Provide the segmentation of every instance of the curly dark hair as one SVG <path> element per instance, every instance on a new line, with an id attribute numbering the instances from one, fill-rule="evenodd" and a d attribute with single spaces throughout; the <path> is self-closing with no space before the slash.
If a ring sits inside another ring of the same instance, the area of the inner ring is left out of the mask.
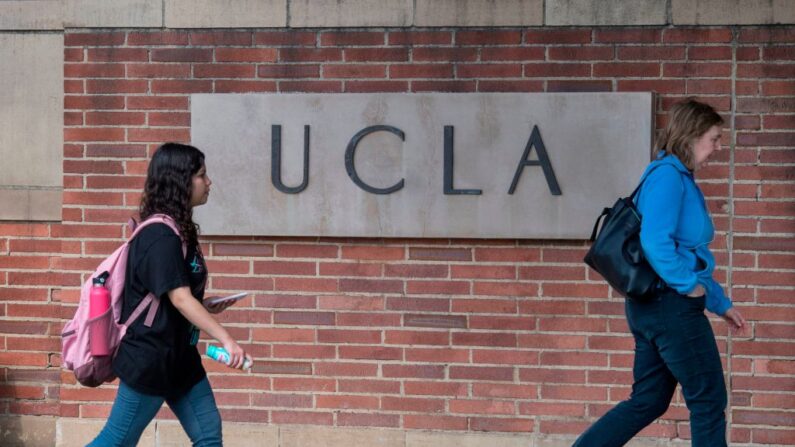
<path id="1" fill-rule="evenodd" d="M 190 202 L 192 190 L 192 176 L 198 172 L 204 164 L 205 156 L 200 150 L 192 146 L 176 143 L 165 143 L 158 148 L 150 161 L 143 193 L 139 209 L 140 219 L 144 220 L 154 214 L 165 214 L 173 218 L 181 230 L 182 236 L 188 244 L 193 245 L 198 243 L 199 226 L 193 222 Z"/>

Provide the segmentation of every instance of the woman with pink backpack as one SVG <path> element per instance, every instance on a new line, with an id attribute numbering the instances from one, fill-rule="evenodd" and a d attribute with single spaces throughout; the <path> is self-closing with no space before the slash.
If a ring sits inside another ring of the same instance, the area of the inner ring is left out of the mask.
<path id="1" fill-rule="evenodd" d="M 121 318 L 124 322 L 150 292 L 161 299 L 153 319 L 148 326 L 141 317 L 131 323 L 122 339 L 113 362 L 113 373 L 120 378 L 118 393 L 105 426 L 89 446 L 134 446 L 164 402 L 172 409 L 195 446 L 222 446 L 221 418 L 196 346 L 200 329 L 217 340 L 230 355 L 229 367 L 240 368 L 250 358 L 231 336 L 210 314 L 224 311 L 234 300 L 211 305 L 204 298 L 207 270 L 198 240 L 198 228 L 192 219 L 192 208 L 206 203 L 212 182 L 207 175 L 203 153 L 190 145 L 167 143 L 158 148 L 150 163 L 139 210 L 141 221 L 159 214 L 172 218 L 180 232 L 179 237 L 168 224 L 160 223 L 151 224 L 142 229 L 129 244 Z"/>

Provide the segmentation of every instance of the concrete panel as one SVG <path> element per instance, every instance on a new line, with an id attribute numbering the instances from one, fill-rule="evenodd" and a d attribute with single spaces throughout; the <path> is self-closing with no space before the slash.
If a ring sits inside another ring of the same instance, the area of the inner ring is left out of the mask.
<path id="1" fill-rule="evenodd" d="M 0 207 L 0 219 L 19 219 L 26 216 L 32 220 L 60 220 L 60 191 L 62 187 L 63 119 L 63 34 L 24 34 L 8 33 L 0 35 L 0 83 L 3 87 L 0 91 L 0 157 L 3 161 L 0 165 L 0 188 L 5 199 L 20 200 L 12 202 L 0 202 L 8 205 Z"/>
<path id="2" fill-rule="evenodd" d="M 795 3 L 791 0 L 672 0 L 672 20 L 674 25 L 744 25 L 791 24 L 795 23 Z"/>
<path id="3" fill-rule="evenodd" d="M 83 447 L 93 440 L 99 433 L 105 424 L 106 420 L 88 419 L 64 418 L 59 418 L 57 422 L 57 431 L 55 447 Z M 156 424 L 150 424 L 144 431 L 136 447 L 153 447 L 157 446 L 155 432 Z"/>
<path id="4" fill-rule="evenodd" d="M 408 432 L 406 436 L 406 447 L 480 447 L 484 446 L 495 447 L 529 447 L 534 446 L 531 434 L 512 435 L 484 434 L 467 433 L 463 434 L 453 433 Z"/>
<path id="5" fill-rule="evenodd" d="M 585 25 L 662 25 L 667 24 L 666 1 L 658 0 L 634 0 L 630 2 L 623 0 L 546 0 L 545 7 L 545 25 L 552 26 Z"/>
<path id="6" fill-rule="evenodd" d="M 83 27 L 87 28 L 98 27 L 163 27 L 163 7 L 162 0 L 64 0 L 64 27 Z"/>
<path id="7" fill-rule="evenodd" d="M 0 185 L 0 220 L 41 221 L 60 221 L 63 193 L 61 188 L 47 189 L 34 189 L 34 187 L 14 187 L 13 189 Z"/>
<path id="8" fill-rule="evenodd" d="M 406 447 L 405 440 L 405 433 L 399 430 L 377 429 L 360 429 L 328 428 L 304 426 L 300 427 L 292 426 L 284 426 L 281 430 L 281 442 L 280 447 L 340 447 L 363 446 L 394 447 Z"/>
<path id="9" fill-rule="evenodd" d="M 7 447 L 49 447 L 55 444 L 56 432 L 56 419 L 52 417 L 34 416 L 4 416 L 0 418 L 0 445 Z"/>
<path id="10" fill-rule="evenodd" d="M 417 0 L 415 17 L 414 22 L 415 26 L 536 26 L 543 25 L 543 0 Z"/>
<path id="11" fill-rule="evenodd" d="M 62 1 L 56 0 L 34 1 L 15 1 L 0 1 L 0 30 L 59 30 L 63 29 L 63 17 Z"/>
<path id="12" fill-rule="evenodd" d="M 165 26 L 169 28 L 242 28 L 265 27 L 287 27 L 287 0 L 165 0 Z"/>
<path id="13" fill-rule="evenodd" d="M 412 25 L 413 9 L 413 0 L 290 0 L 290 12 L 289 27 L 373 27 L 396 26 L 408 26 Z"/>
<path id="14" fill-rule="evenodd" d="M 223 444 L 227 447 L 248 447 L 253 445 L 272 446 L 280 446 L 279 439 L 279 427 L 262 424 L 255 424 L 233 423 L 223 422 Z M 156 447 L 180 447 L 190 445 L 190 440 L 181 425 L 176 421 L 157 421 L 156 426 Z"/>
<path id="15" fill-rule="evenodd" d="M 214 182 L 208 204 L 196 209 L 196 217 L 205 235 L 249 235 L 389 237 L 562 238 L 583 239 L 590 234 L 594 220 L 604 206 L 612 205 L 617 197 L 632 190 L 649 159 L 652 139 L 652 93 L 524 93 L 429 94 L 192 94 L 192 142 L 206 152 L 209 173 Z M 309 125 L 308 186 L 298 193 L 283 192 L 275 186 L 271 160 L 274 125 L 281 125 L 282 181 L 285 186 L 298 187 L 303 181 L 304 126 Z M 362 137 L 350 164 L 345 160 L 353 137 L 367 127 L 389 125 L 404 133 L 404 138 L 383 129 Z M 539 160 L 539 147 L 545 147 L 549 166 L 523 166 L 525 150 L 530 146 L 529 160 Z M 482 194 L 444 194 L 445 173 L 452 174 L 452 189 L 482 190 Z M 390 193 L 372 193 L 360 184 L 386 189 L 403 181 L 403 187 Z M 452 149 L 454 161 L 450 170 L 445 168 L 445 140 Z M 453 138 L 445 137 L 445 126 L 453 126 Z M 508 191 L 520 171 L 514 195 Z"/>

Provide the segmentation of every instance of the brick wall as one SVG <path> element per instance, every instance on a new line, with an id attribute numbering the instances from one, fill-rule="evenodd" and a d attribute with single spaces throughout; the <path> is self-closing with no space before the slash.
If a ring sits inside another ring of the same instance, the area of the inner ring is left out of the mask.
<path id="1" fill-rule="evenodd" d="M 658 91 L 657 124 L 663 126 L 671 103 L 693 94 L 715 105 L 728 119 L 722 153 L 698 176 L 719 232 L 713 245 L 721 269 L 717 273 L 752 324 L 752 337 L 730 338 L 722 321 L 713 319 L 730 380 L 732 444 L 795 444 L 795 219 L 795 32 L 792 27 L 611 28 L 398 29 L 267 31 L 151 31 L 65 32 L 64 222 L 56 224 L 0 223 L 0 366 L 0 400 L 6 413 L 89 418 L 106 417 L 115 388 L 83 389 L 59 369 L 59 330 L 73 311 L 81 278 L 120 243 L 126 221 L 137 205 L 149 156 L 161 141 L 190 141 L 189 93 L 268 92 L 503 92 Z M 586 248 L 584 241 L 264 238 L 204 238 L 213 292 L 252 290 L 255 295 L 223 314 L 220 319 L 257 359 L 253 373 L 246 376 L 206 362 L 224 420 L 262 423 L 557 434 L 576 434 L 630 392 L 633 344 L 623 316 L 623 303 L 581 260 Z M 687 411 L 678 394 L 669 412 L 642 434 L 658 438 L 689 438 Z"/>

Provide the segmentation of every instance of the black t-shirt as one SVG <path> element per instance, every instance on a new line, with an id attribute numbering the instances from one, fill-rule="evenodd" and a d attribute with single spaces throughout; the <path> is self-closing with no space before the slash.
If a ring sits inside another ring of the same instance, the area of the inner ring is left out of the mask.
<path id="1" fill-rule="evenodd" d="M 202 301 L 207 274 L 206 267 L 201 251 L 195 245 L 188 247 L 187 254 L 183 259 L 181 239 L 166 224 L 156 223 L 145 228 L 130 242 L 121 321 L 126 321 L 135 308 L 150 291 L 160 298 L 160 304 L 151 328 L 144 325 L 148 308 L 129 327 L 121 343 L 113 365 L 115 374 L 130 387 L 144 394 L 163 396 L 167 398 L 179 396 L 187 391 L 206 376 L 195 342 L 198 337 L 198 331 L 173 305 L 168 297 L 168 291 L 189 285 L 195 298 Z"/>

